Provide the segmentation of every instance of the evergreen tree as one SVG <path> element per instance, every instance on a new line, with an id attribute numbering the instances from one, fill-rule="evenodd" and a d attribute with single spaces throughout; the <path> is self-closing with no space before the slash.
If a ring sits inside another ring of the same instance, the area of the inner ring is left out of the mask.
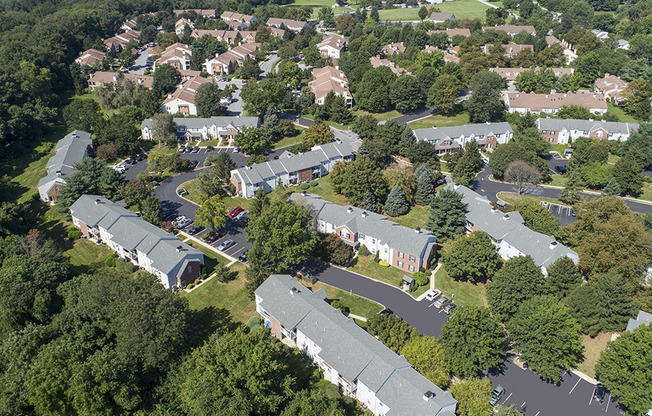
<path id="1" fill-rule="evenodd" d="M 414 200 L 416 204 L 424 206 L 429 204 L 431 199 L 435 194 L 435 184 L 432 176 L 428 168 L 424 165 L 420 165 L 415 171 L 415 175 L 417 178 L 417 183 L 415 195 Z"/>
<path id="2" fill-rule="evenodd" d="M 633 290 L 632 286 L 619 275 L 616 273 L 612 272 L 602 276 L 598 281 L 596 287 L 597 287 L 601 312 L 600 317 L 601 329 L 605 332 L 623 331 L 626 328 L 629 318 L 634 317 L 637 309 L 632 294 Z"/>
<path id="3" fill-rule="evenodd" d="M 556 260 L 552 265 L 547 268 L 548 277 L 547 278 L 551 293 L 556 295 L 560 298 L 564 298 L 571 291 L 582 283 L 582 278 L 576 265 L 569 257 L 564 256 Z"/>
<path id="4" fill-rule="evenodd" d="M 359 208 L 377 213 L 381 211 L 381 208 L 378 203 L 374 194 L 368 189 L 359 204 Z"/>
<path id="5" fill-rule="evenodd" d="M 457 192 L 451 189 L 442 189 L 432 200 L 430 206 L 429 217 L 425 227 L 436 235 L 439 241 L 444 241 L 457 235 L 464 233 L 466 217 L 465 213 L 467 205 L 462 200 L 463 196 Z"/>
<path id="6" fill-rule="evenodd" d="M 601 318 L 601 310 L 599 302 L 598 289 L 592 284 L 586 284 L 577 287 L 568 294 L 564 301 L 568 307 L 570 312 L 580 325 L 583 333 L 587 334 L 594 338 L 600 332 L 601 326 L 600 320 Z"/>
<path id="7" fill-rule="evenodd" d="M 580 194 L 581 191 L 584 187 L 584 183 L 580 174 L 579 169 L 574 169 L 568 172 L 566 187 L 560 192 L 559 199 L 566 204 L 573 205 L 581 201 Z"/>
<path id="8" fill-rule="evenodd" d="M 475 178 L 476 174 L 482 170 L 482 159 L 478 149 L 476 140 L 473 140 L 466 144 L 463 152 L 457 163 L 456 163 L 452 173 L 452 177 L 454 182 L 464 186 L 470 186 Z"/>
<path id="9" fill-rule="evenodd" d="M 385 210 L 386 214 L 390 216 L 395 217 L 407 214 L 410 210 L 410 206 L 405 197 L 405 195 L 401 187 L 397 183 L 392 189 L 389 194 L 385 203 Z"/>
<path id="10" fill-rule="evenodd" d="M 155 195 L 151 195 L 144 199 L 142 204 L 141 213 L 143 219 L 157 226 L 159 226 L 163 218 L 163 211 L 161 207 L 161 202 Z"/>
<path id="11" fill-rule="evenodd" d="M 620 196 L 622 192 L 622 190 L 615 178 L 612 177 L 612 178 L 607 185 L 603 189 L 603 195 L 608 196 Z"/>
<path id="12" fill-rule="evenodd" d="M 416 142 L 414 134 L 412 130 L 409 126 L 405 125 L 405 127 L 401 135 L 398 146 L 398 151 L 401 156 L 406 156 L 411 148 Z"/>

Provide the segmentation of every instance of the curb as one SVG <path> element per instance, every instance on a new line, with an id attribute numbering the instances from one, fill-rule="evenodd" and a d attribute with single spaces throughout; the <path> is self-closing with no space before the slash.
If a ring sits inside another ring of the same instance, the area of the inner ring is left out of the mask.
<path id="1" fill-rule="evenodd" d="M 571 369 L 570 372 L 575 375 L 584 380 L 594 385 L 596 385 L 600 383 L 595 379 L 575 369 Z"/>
<path id="2" fill-rule="evenodd" d="M 238 261 L 238 260 L 225 253 L 221 252 L 203 241 L 182 231 L 179 230 L 178 233 L 184 236 L 188 237 L 188 239 L 201 245 L 219 255 L 226 258 L 231 261 L 230 265 L 231 264 Z"/>

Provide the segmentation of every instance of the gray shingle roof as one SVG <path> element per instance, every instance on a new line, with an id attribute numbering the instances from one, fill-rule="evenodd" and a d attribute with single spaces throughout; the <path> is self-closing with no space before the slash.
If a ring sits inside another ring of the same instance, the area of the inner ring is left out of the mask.
<path id="1" fill-rule="evenodd" d="M 436 243 L 436 237 L 428 231 L 422 230 L 417 231 L 392 222 L 385 216 L 354 207 L 341 206 L 331 202 L 323 200 L 320 195 L 295 193 L 290 196 L 290 200 L 308 206 L 314 211 L 316 219 L 339 226 L 346 225 L 351 231 L 375 238 L 395 249 L 412 255 L 421 256 L 429 246 Z M 366 212 L 366 217 L 361 216 Z M 353 212 L 348 212 L 349 208 Z"/>
<path id="2" fill-rule="evenodd" d="M 52 181 L 59 178 L 71 175 L 74 171 L 74 165 L 84 158 L 90 155 L 92 144 L 92 139 L 90 133 L 78 130 L 74 130 L 59 141 L 55 147 L 56 154 L 49 159 L 46 165 L 48 172 L 46 176 L 39 181 L 39 187 Z M 57 172 L 61 172 L 60 176 Z"/>
<path id="3" fill-rule="evenodd" d="M 569 248 L 557 242 L 555 238 L 532 230 L 524 225 L 522 216 L 517 212 L 512 212 L 505 214 L 498 210 L 493 209 L 489 200 L 466 187 L 449 184 L 446 188 L 453 189 L 463 195 L 463 202 L 467 204 L 467 210 L 466 217 L 467 221 L 481 229 L 491 236 L 495 241 L 504 240 L 525 255 L 530 255 L 537 266 L 546 267 L 553 263 L 560 258 L 566 256 L 577 262 L 579 258 L 578 254 Z"/>
<path id="4" fill-rule="evenodd" d="M 648 325 L 652 324 L 652 314 L 639 310 L 638 314 L 636 319 L 630 318 L 627 326 L 626 331 L 630 332 L 642 325 Z"/>
<path id="5" fill-rule="evenodd" d="M 260 127 L 260 121 L 258 117 L 247 117 L 225 116 L 214 116 L 209 118 L 182 117 L 173 119 L 177 126 L 178 127 L 184 127 L 187 129 L 200 129 L 206 126 L 210 126 L 215 125 L 222 128 L 226 127 L 230 124 L 239 129 L 243 127 Z M 152 119 L 146 119 L 141 122 L 141 129 L 146 127 L 151 128 L 152 126 Z"/>
<path id="6" fill-rule="evenodd" d="M 616 122 L 597 120 L 567 119 L 543 118 L 539 118 L 536 122 L 539 130 L 545 130 L 560 131 L 565 129 L 568 130 L 581 130 L 590 132 L 601 128 L 610 133 L 628 134 L 638 130 L 639 128 L 639 123 L 630 123 Z"/>
<path id="7" fill-rule="evenodd" d="M 459 143 L 454 143 L 450 146 L 440 146 L 440 142 L 447 138 L 455 140 L 462 136 L 467 137 L 476 136 L 482 136 L 483 139 L 475 139 L 480 142 L 483 141 L 485 136 L 504 134 L 507 132 L 514 133 L 508 122 L 499 122 L 495 123 L 473 124 L 450 127 L 436 127 L 421 129 L 417 129 L 413 131 L 417 141 L 425 140 L 435 144 L 439 147 L 444 148 L 457 147 Z"/>
<path id="8" fill-rule="evenodd" d="M 386 416 L 435 416 L 444 407 L 455 406 L 456 402 L 451 393 L 442 390 L 413 369 L 404 357 L 396 354 L 372 336 L 325 302 L 325 293 L 321 291 L 313 293 L 289 275 L 271 275 L 256 291 L 256 295 L 263 300 L 260 304 L 264 310 L 279 321 L 284 327 L 292 330 L 296 328 L 312 340 L 322 349 L 319 356 L 343 377 L 353 384 L 358 380 L 373 391 L 380 400 L 391 409 Z M 422 396 L 429 390 L 435 396 L 426 402 Z M 299 289 L 294 293 L 290 292 L 292 288 Z"/>
<path id="9" fill-rule="evenodd" d="M 126 209 L 124 203 L 114 203 L 102 196 L 90 195 L 82 195 L 70 208 L 72 216 L 82 221 L 89 226 L 94 227 L 99 226 L 107 230 L 112 236 L 112 240 L 129 251 L 136 250 L 146 254 L 151 261 L 154 268 L 167 275 L 171 272 L 190 255 L 204 257 L 200 251 L 180 241 L 173 235 L 168 233 L 144 220 L 133 212 Z"/>

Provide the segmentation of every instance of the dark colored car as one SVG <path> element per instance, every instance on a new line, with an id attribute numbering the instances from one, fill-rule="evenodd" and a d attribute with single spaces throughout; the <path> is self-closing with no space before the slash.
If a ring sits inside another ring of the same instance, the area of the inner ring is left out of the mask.
<path id="1" fill-rule="evenodd" d="M 210 232 L 203 240 L 210 244 L 218 240 L 222 236 L 217 232 Z"/>
<path id="2" fill-rule="evenodd" d="M 207 150 L 208 152 L 212 152 L 214 149 L 214 147 L 210 145 L 208 147 L 207 145 Z"/>
<path id="3" fill-rule="evenodd" d="M 192 153 L 198 153 L 200 148 L 198 147 L 200 146 L 195 146 L 194 148 L 193 146 Z"/>
<path id="4" fill-rule="evenodd" d="M 247 251 L 244 252 L 239 255 L 238 260 L 243 263 L 247 261 Z"/>
<path id="5" fill-rule="evenodd" d="M 566 166 L 562 165 L 559 165 L 554 168 L 561 174 L 565 174 L 567 171 L 567 170 Z"/>
<path id="6" fill-rule="evenodd" d="M 243 211 L 243 208 L 239 206 L 229 212 L 229 216 L 232 218 L 234 217 Z"/>
<path id="7" fill-rule="evenodd" d="M 603 403 L 605 399 L 606 394 L 606 390 L 600 385 L 598 385 L 595 390 L 593 396 L 593 400 L 595 400 L 601 403 Z"/>
<path id="8" fill-rule="evenodd" d="M 137 156 L 138 161 L 142 161 L 147 159 L 147 154 L 141 154 Z"/>
<path id="9" fill-rule="evenodd" d="M 181 146 L 178 148 L 178 152 L 180 153 L 184 153 L 186 150 L 185 146 Z"/>
<path id="10" fill-rule="evenodd" d="M 179 215 L 175 213 L 172 213 L 168 215 L 164 218 L 164 221 L 174 221 Z"/>
<path id="11" fill-rule="evenodd" d="M 458 306 L 456 303 L 452 302 L 450 302 L 441 309 L 448 315 L 451 315 L 457 307 Z"/>
<path id="12" fill-rule="evenodd" d="M 379 313 L 379 315 L 389 315 L 393 314 L 393 311 L 391 309 L 387 308 L 382 310 Z"/>
<path id="13" fill-rule="evenodd" d="M 205 229 L 204 228 L 204 227 L 199 226 L 195 226 L 193 227 L 187 231 L 188 234 L 193 235 L 197 234 Z"/>
<path id="14" fill-rule="evenodd" d="M 189 162 L 190 167 L 193 168 L 197 167 L 197 166 L 199 163 L 199 161 L 195 160 L 193 160 Z"/>
<path id="15" fill-rule="evenodd" d="M 491 405 L 495 405 L 500 399 L 504 393 L 505 392 L 504 388 L 500 385 L 499 385 L 492 391 L 491 396 L 490 403 Z"/>

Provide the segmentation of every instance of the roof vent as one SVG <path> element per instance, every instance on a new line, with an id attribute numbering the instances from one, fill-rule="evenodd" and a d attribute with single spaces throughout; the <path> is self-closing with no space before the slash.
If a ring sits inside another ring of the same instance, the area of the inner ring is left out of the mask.
<path id="1" fill-rule="evenodd" d="M 307 196 L 307 192 L 304 190 L 302 193 L 303 196 Z"/>
<path id="2" fill-rule="evenodd" d="M 361 215 L 364 219 L 365 218 L 368 216 L 368 213 L 365 211 L 363 211 Z"/>
<path id="3" fill-rule="evenodd" d="M 491 210 L 492 213 L 494 213 L 498 211 L 496 207 L 492 207 Z"/>
<path id="4" fill-rule="evenodd" d="M 509 214 L 506 214 L 503 216 L 503 220 L 507 221 L 507 220 L 511 219 L 510 218 Z"/>
<path id="5" fill-rule="evenodd" d="M 549 247 L 552 250 L 556 248 L 558 244 L 558 242 L 553 240 L 550 244 Z"/>
<path id="6" fill-rule="evenodd" d="M 180 252 L 184 251 L 182 246 L 180 245 L 176 247 L 176 251 L 179 252 Z"/>
<path id="7" fill-rule="evenodd" d="M 95 202 L 96 205 L 98 205 L 102 203 L 100 199 L 96 199 Z"/>
<path id="8" fill-rule="evenodd" d="M 300 292 L 296 287 L 292 287 L 290 290 L 290 293 L 293 297 L 295 293 L 300 293 Z"/>
<path id="9" fill-rule="evenodd" d="M 348 208 L 347 206 L 347 213 L 349 213 L 349 214 L 353 212 L 353 208 L 349 206 Z"/>
<path id="10" fill-rule="evenodd" d="M 421 232 L 421 228 L 419 227 L 417 227 L 414 229 L 415 233 L 420 234 Z"/>
<path id="11" fill-rule="evenodd" d="M 61 170 L 58 170 L 55 172 L 57 176 L 61 176 L 63 175 Z"/>
<path id="12" fill-rule="evenodd" d="M 435 393 L 429 390 L 423 394 L 423 400 L 427 402 L 429 401 L 436 396 Z"/>

